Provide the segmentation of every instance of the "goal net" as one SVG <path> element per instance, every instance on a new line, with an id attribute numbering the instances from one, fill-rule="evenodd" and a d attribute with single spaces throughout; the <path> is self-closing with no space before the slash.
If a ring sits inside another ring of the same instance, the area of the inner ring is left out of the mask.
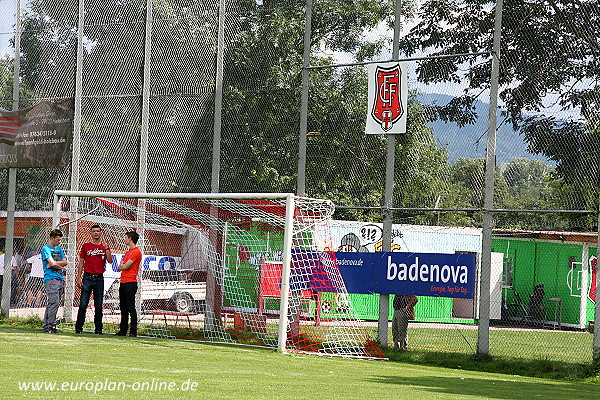
<path id="1" fill-rule="evenodd" d="M 90 227 L 99 224 L 103 231 L 101 242 L 112 249 L 113 261 L 104 274 L 105 292 L 103 306 L 105 332 L 117 331 L 120 318 L 118 289 L 120 273 L 117 268 L 128 248 L 124 243 L 124 233 L 135 229 L 140 236 L 137 246 L 143 254 L 138 280 L 138 335 L 261 346 L 291 351 L 350 357 L 383 358 L 383 354 L 371 337 L 376 332 L 358 320 L 339 271 L 334 253 L 325 251 L 331 245 L 330 222 L 335 207 L 330 201 L 279 194 L 154 194 L 74 192 L 57 191 L 53 225 L 64 231 L 63 245 L 69 262 L 66 278 L 63 330 L 73 326 L 79 303 L 81 268 L 78 252 L 84 242 L 90 242 Z M 92 299 L 87 310 L 84 331 L 93 331 L 94 308 Z"/>

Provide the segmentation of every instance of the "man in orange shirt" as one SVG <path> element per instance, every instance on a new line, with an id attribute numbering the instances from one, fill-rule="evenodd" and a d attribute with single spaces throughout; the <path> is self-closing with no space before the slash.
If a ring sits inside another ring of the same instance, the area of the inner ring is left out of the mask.
<path id="1" fill-rule="evenodd" d="M 118 268 L 121 273 L 119 292 L 121 316 L 120 328 L 117 335 L 122 336 L 127 336 L 129 315 L 131 317 L 130 334 L 128 335 L 133 337 L 137 336 L 137 315 L 135 298 L 138 287 L 137 277 L 142 257 L 141 251 L 136 247 L 139 237 L 138 233 L 134 231 L 125 233 L 125 243 L 129 248 Z"/>

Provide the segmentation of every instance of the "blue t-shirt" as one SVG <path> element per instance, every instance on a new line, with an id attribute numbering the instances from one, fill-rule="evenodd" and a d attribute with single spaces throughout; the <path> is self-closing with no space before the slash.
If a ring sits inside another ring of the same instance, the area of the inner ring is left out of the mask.
<path id="1" fill-rule="evenodd" d="M 53 247 L 49 245 L 45 245 L 41 251 L 41 256 L 43 264 L 44 274 L 44 282 L 54 279 L 64 280 L 63 270 L 54 269 L 49 267 L 47 259 L 52 257 L 55 261 L 59 261 L 66 257 L 63 249 L 59 246 Z"/>

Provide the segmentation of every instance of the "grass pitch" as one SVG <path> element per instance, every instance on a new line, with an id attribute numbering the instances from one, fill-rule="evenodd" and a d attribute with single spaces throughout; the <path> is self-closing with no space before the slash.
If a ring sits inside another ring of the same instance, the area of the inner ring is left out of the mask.
<path id="1" fill-rule="evenodd" d="M 64 333 L 55 335 L 38 333 L 21 329 L 0 328 L 0 360 L 2 367 L 2 379 L 0 383 L 0 398 L 65 399 L 179 399 L 183 398 L 216 399 L 425 399 L 551 399 L 555 400 L 594 399 L 599 397 L 600 389 L 598 385 L 424 366 L 398 362 L 370 361 L 288 354 L 284 355 L 269 350 L 246 347 L 215 345 L 160 339 L 151 339 Z"/>

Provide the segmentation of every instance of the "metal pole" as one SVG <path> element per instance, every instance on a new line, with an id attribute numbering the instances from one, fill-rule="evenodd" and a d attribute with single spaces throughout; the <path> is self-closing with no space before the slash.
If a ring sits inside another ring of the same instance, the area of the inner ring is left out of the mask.
<path id="1" fill-rule="evenodd" d="M 79 191 L 81 148 L 82 110 L 82 103 L 83 91 L 82 87 L 83 75 L 83 46 L 85 7 L 85 0 L 79 0 L 78 5 L 77 51 L 76 60 L 75 103 L 74 125 L 72 155 L 71 166 L 71 190 Z M 70 217 L 74 222 L 68 226 L 69 231 L 66 251 L 67 259 L 70 263 L 67 268 L 67 273 L 65 277 L 65 290 L 64 317 L 65 321 L 69 322 L 73 320 L 74 299 L 76 284 L 75 280 L 76 272 L 77 248 L 76 250 L 77 239 L 78 223 L 76 219 L 76 215 L 79 199 L 75 197 L 71 199 L 70 208 L 71 212 Z"/>
<path id="2" fill-rule="evenodd" d="M 391 233 L 393 220 L 392 215 L 391 208 L 393 200 L 394 176 L 395 152 L 395 137 L 392 133 L 387 136 L 387 152 L 384 207 L 383 214 L 382 251 L 387 252 L 391 251 Z M 380 345 L 386 347 L 388 346 L 389 314 L 389 294 L 379 294 L 378 338 Z"/>
<path id="3" fill-rule="evenodd" d="M 211 192 L 216 193 L 220 192 L 220 172 L 221 150 L 222 109 L 223 95 L 223 84 L 224 36 L 225 14 L 225 0 L 219 0 L 218 31 L 217 53 L 216 66 L 215 91 L 214 119 L 213 124 L 213 141 L 212 164 L 211 187 Z"/>
<path id="4" fill-rule="evenodd" d="M 311 41 L 312 17 L 312 0 L 306 0 L 305 21 L 304 44 L 302 79 L 301 108 L 299 132 L 299 151 L 298 164 L 297 195 L 304 196 L 306 192 L 306 168 L 307 146 L 307 125 L 308 103 L 309 91 L 310 67 Z"/>
<path id="5" fill-rule="evenodd" d="M 81 145 L 82 109 L 82 91 L 83 69 L 83 32 L 85 11 L 85 0 L 79 0 L 78 5 L 77 49 L 76 58 L 75 96 L 74 125 L 71 166 L 71 180 L 70 184 L 71 190 L 79 191 L 80 169 Z M 72 201 L 75 208 L 77 205 L 75 197 Z"/>
<path id="6" fill-rule="evenodd" d="M 278 337 L 278 350 L 284 353 L 286 349 L 288 322 L 289 296 L 290 290 L 291 255 L 293 236 L 293 220 L 295 208 L 295 198 L 293 194 L 289 194 L 286 200 L 286 211 L 284 237 L 283 257 L 282 264 L 281 293 L 280 315 Z"/>
<path id="7" fill-rule="evenodd" d="M 486 151 L 485 184 L 481 263 L 479 308 L 478 344 L 477 353 L 486 356 L 489 352 L 489 332 L 490 298 L 491 256 L 493 208 L 494 181 L 496 146 L 497 105 L 498 89 L 500 46 L 502 19 L 502 12 L 503 0 L 496 1 L 492 59 L 492 64 L 490 88 L 490 101 L 488 121 L 488 131 Z"/>
<path id="8" fill-rule="evenodd" d="M 60 201 L 61 203 L 61 198 L 59 195 L 55 194 L 54 193 L 53 210 L 52 228 L 56 228 L 59 226 L 60 222 L 60 210 L 61 206 Z"/>
<path id="9" fill-rule="evenodd" d="M 2 312 L 5 316 L 10 316 L 10 303 L 12 291 L 12 280 L 13 262 L 12 264 L 13 252 L 14 222 L 16 199 L 16 168 L 9 168 L 8 183 L 8 195 L 6 229 L 5 244 L 4 267 L 4 276 L 3 280 L 1 308 Z"/>
<path id="10" fill-rule="evenodd" d="M 153 0 L 146 0 L 146 7 L 145 33 L 144 48 L 144 60 L 143 75 L 142 98 L 139 156 L 138 179 L 138 192 L 143 193 L 147 191 L 148 160 L 149 142 L 149 119 L 150 97 L 150 82 L 152 39 L 153 17 Z M 138 200 L 138 209 L 136 219 L 136 231 L 139 235 L 140 239 L 136 246 L 144 253 L 145 237 L 144 233 L 145 221 L 146 199 L 142 198 Z M 141 315 L 141 293 L 143 289 L 140 285 L 136 293 L 135 300 L 137 314 L 139 319 Z M 142 268 L 139 268 L 137 278 L 141 283 Z"/>
<path id="11" fill-rule="evenodd" d="M 600 290 L 600 265 L 596 265 L 596 298 L 595 302 L 594 325 L 593 354 L 593 365 L 600 366 L 600 296 L 599 298 Z M 597 241 L 598 245 L 597 249 L 599 249 L 600 249 L 600 211 L 598 217 L 598 234 Z M 581 295 L 583 297 L 587 297 L 582 290 Z M 597 258 L 599 254 L 600 255 L 598 250 L 597 251 Z M 583 262 L 587 262 L 586 260 L 582 260 Z"/>
<path id="12" fill-rule="evenodd" d="M 223 91 L 224 30 L 225 20 L 225 0 L 219 0 L 218 21 L 215 87 L 213 134 L 212 166 L 211 177 L 211 193 L 220 193 L 220 172 L 221 150 L 222 113 Z M 225 265 L 225 258 L 221 257 L 218 270 L 209 268 L 207 275 L 207 291 L 206 295 L 205 328 L 207 332 L 214 331 L 218 331 L 222 329 L 221 317 L 223 293 L 221 289 Z M 224 239 L 220 239 L 218 233 L 218 228 L 216 225 L 214 229 L 210 229 L 209 240 L 218 249 L 221 242 L 222 247 L 223 254 L 226 249 L 226 243 Z M 211 204 L 209 212 L 214 221 L 217 219 L 218 210 Z"/>
<path id="13" fill-rule="evenodd" d="M 385 176 L 385 188 L 383 214 L 382 251 L 387 252 L 391 251 L 391 234 L 393 221 L 392 210 L 393 204 L 395 161 L 395 149 L 396 143 L 394 134 L 386 134 L 387 142 L 386 169 Z M 378 340 L 381 346 L 388 347 L 389 315 L 389 294 L 379 294 Z M 399 41 L 401 26 L 400 21 L 402 0 L 396 0 L 395 7 L 393 48 L 392 53 L 392 59 L 399 59 Z"/>
<path id="14" fill-rule="evenodd" d="M 10 312 L 10 303 L 12 283 L 12 273 L 13 267 L 12 262 L 13 252 L 15 212 L 16 206 L 16 174 L 17 170 L 14 168 L 8 168 L 8 175 L 7 214 L 5 241 L 4 274 L 2 291 L 3 295 L 0 304 L 2 314 L 8 317 Z M 19 106 L 19 87 L 20 65 L 20 47 L 21 29 L 20 6 L 20 0 L 16 0 L 15 23 L 15 52 L 13 62 L 13 110 L 18 110 Z"/>
<path id="15" fill-rule="evenodd" d="M 143 79 L 142 96 L 141 119 L 141 130 L 140 134 L 138 180 L 138 192 L 143 193 L 147 191 L 148 160 L 149 142 L 149 119 L 150 97 L 150 82 L 152 39 L 153 15 L 153 0 L 146 0 L 146 7 L 145 35 L 144 50 L 144 58 Z M 143 243 L 143 230 L 145 219 L 145 200 L 141 199 L 139 203 L 137 219 L 137 230 Z"/>
<path id="16" fill-rule="evenodd" d="M 146 192 L 147 188 L 148 158 L 149 136 L 150 78 L 151 47 L 152 39 L 153 9 L 153 0 L 146 0 L 146 8 L 145 35 L 144 52 L 143 82 L 142 93 L 141 123 L 140 154 L 138 184 L 138 191 L 142 193 Z"/>

